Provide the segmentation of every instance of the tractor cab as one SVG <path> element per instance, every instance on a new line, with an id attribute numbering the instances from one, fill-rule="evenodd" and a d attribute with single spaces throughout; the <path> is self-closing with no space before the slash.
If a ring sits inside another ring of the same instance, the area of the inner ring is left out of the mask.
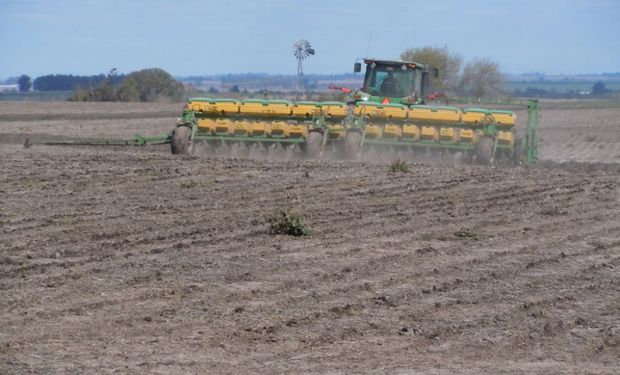
<path id="1" fill-rule="evenodd" d="M 427 89 L 428 83 L 428 74 L 426 66 L 420 63 L 401 61 L 393 61 L 370 59 L 364 59 L 364 64 L 366 64 L 366 71 L 362 88 L 353 93 L 353 98 L 357 101 L 365 101 L 376 102 L 385 104 L 389 103 L 408 104 L 423 104 Z M 354 68 L 356 73 L 361 71 L 361 62 L 356 62 Z"/>

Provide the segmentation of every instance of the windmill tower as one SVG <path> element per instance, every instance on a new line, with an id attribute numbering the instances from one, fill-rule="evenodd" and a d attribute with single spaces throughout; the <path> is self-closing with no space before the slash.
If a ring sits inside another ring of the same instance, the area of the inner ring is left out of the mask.
<path id="1" fill-rule="evenodd" d="M 311 55 L 315 55 L 315 51 L 307 40 L 302 39 L 294 43 L 293 48 L 293 54 L 296 58 L 298 62 L 297 72 L 298 78 L 296 86 L 296 100 L 298 100 L 300 91 L 301 91 L 302 95 L 305 94 L 305 91 L 303 75 L 303 67 L 302 62 Z"/>

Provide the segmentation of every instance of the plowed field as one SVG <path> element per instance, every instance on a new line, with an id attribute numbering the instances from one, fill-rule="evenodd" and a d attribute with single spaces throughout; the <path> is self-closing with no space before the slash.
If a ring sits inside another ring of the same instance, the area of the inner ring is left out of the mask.
<path id="1" fill-rule="evenodd" d="M 620 374 L 620 179 L 620 109 L 543 109 L 541 157 L 546 160 L 535 167 L 503 168 L 416 163 L 405 173 L 390 172 L 389 163 L 261 160 L 172 156 L 166 146 L 147 148 L 21 147 L 25 137 L 130 136 L 135 132 L 155 134 L 171 130 L 178 105 L 43 103 L 0 103 L 0 373 L 218 373 L 241 374 L 271 373 L 512 374 Z M 305 238 L 270 234 L 267 221 L 279 207 L 302 215 L 313 233 Z"/>

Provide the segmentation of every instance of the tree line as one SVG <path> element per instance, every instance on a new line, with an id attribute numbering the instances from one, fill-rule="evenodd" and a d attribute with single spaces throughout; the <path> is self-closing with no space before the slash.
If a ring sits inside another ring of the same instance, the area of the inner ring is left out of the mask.
<path id="1" fill-rule="evenodd" d="M 107 77 L 103 74 L 89 76 L 85 76 L 61 74 L 51 74 L 38 77 L 33 81 L 33 88 L 37 91 L 71 91 L 80 88 L 90 88 L 99 85 L 105 81 Z M 124 75 L 115 76 L 119 81 L 124 79 Z"/>
<path id="2" fill-rule="evenodd" d="M 589 91 L 585 90 L 570 89 L 565 91 L 558 91 L 551 89 L 546 89 L 538 87 L 527 87 L 524 89 L 516 89 L 509 93 L 517 97 L 530 97 L 554 99 L 574 99 L 590 97 L 597 98 L 601 98 L 620 97 L 620 94 L 616 91 L 608 89 L 604 82 L 600 81 L 596 81 L 592 86 Z"/>
<path id="3" fill-rule="evenodd" d="M 22 74 L 14 81 L 18 86 L 18 91 L 23 92 L 28 92 L 31 88 L 37 91 L 45 92 L 54 91 L 72 91 L 79 87 L 86 88 L 93 87 L 102 83 L 106 79 L 106 75 L 102 74 L 97 75 L 85 76 L 66 74 L 51 74 L 40 76 L 33 80 L 28 74 Z M 122 80 L 125 75 L 119 75 L 117 79 Z"/>
<path id="4" fill-rule="evenodd" d="M 139 102 L 162 101 L 180 101 L 184 98 L 185 90 L 183 84 L 177 81 L 167 72 L 158 68 L 150 68 L 126 74 L 117 74 L 116 69 L 112 69 L 108 74 L 85 76 L 66 74 L 51 74 L 38 77 L 33 81 L 26 73 L 11 80 L 18 86 L 18 92 L 28 92 L 32 87 L 36 91 L 42 92 L 61 91 L 74 91 L 69 100 L 74 101 L 120 101 Z"/>

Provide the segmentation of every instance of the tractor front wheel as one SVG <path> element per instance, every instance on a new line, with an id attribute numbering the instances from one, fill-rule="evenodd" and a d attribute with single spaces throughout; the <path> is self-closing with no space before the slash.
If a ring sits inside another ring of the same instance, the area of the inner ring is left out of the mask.
<path id="1" fill-rule="evenodd" d="M 171 143 L 171 150 L 172 154 L 190 155 L 192 150 L 191 129 L 189 126 L 184 125 L 180 125 L 175 128 L 172 134 Z"/>

